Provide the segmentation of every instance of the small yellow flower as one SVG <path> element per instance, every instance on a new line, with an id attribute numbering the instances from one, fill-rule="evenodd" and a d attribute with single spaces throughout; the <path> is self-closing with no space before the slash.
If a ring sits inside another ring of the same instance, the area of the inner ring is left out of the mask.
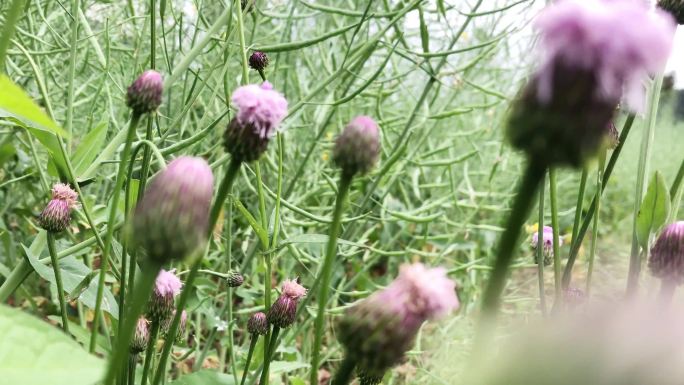
<path id="1" fill-rule="evenodd" d="M 321 158 L 324 161 L 328 161 L 329 157 L 329 155 L 327 151 L 326 151 L 322 153 Z"/>
<path id="2" fill-rule="evenodd" d="M 326 139 L 329 141 L 333 139 L 333 134 L 331 132 L 327 132 L 329 133 L 326 133 Z"/>
<path id="3" fill-rule="evenodd" d="M 526 225 L 525 228 L 526 233 L 531 234 L 532 234 L 538 231 L 539 226 L 538 222 L 531 225 Z"/>

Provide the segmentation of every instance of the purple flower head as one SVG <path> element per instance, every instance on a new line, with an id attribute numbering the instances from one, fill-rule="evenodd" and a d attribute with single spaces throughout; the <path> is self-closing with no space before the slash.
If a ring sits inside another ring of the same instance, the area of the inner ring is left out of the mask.
<path id="1" fill-rule="evenodd" d="M 237 160 L 243 162 L 249 162 L 257 160 L 266 150 L 270 139 L 275 133 L 279 125 L 287 113 L 287 102 L 281 94 L 273 90 L 270 83 L 264 82 L 261 86 L 255 85 L 249 85 L 238 88 L 232 95 L 232 101 L 238 110 L 237 114 L 230 122 L 224 134 L 224 148 Z"/>
<path id="2" fill-rule="evenodd" d="M 162 100 L 163 86 L 163 80 L 161 74 L 153 70 L 147 70 L 136 79 L 129 87 L 127 91 L 127 97 L 126 102 L 128 107 L 132 109 L 135 114 L 141 115 L 155 111 L 160 105 Z"/>
<path id="3" fill-rule="evenodd" d="M 551 258 L 553 255 L 553 231 L 552 227 L 548 226 L 544 226 L 542 231 L 543 231 L 542 245 L 543 251 L 542 251 L 544 258 L 544 264 L 548 266 L 551 262 Z M 539 244 L 538 235 L 538 231 L 536 231 L 532 234 L 531 241 L 531 246 L 536 250 Z M 559 248 L 562 244 L 562 238 L 559 237 Z"/>
<path id="4" fill-rule="evenodd" d="M 152 322 L 159 322 L 161 326 L 170 318 L 174 310 L 174 302 L 175 298 L 180 292 L 183 285 L 179 278 L 175 274 L 175 270 L 166 271 L 162 269 L 157 276 L 151 297 L 148 306 L 148 316 Z"/>
<path id="5" fill-rule="evenodd" d="M 140 317 L 137 322 L 135 331 L 130 346 L 130 351 L 134 354 L 138 354 L 146 350 L 150 338 L 149 333 L 149 322 L 144 317 Z"/>
<path id="6" fill-rule="evenodd" d="M 78 206 L 77 193 L 66 184 L 57 183 L 52 187 L 52 198 L 41 213 L 38 219 L 39 225 L 46 230 L 55 233 L 63 232 L 69 225 L 71 218 L 71 211 Z"/>
<path id="7" fill-rule="evenodd" d="M 267 321 L 277 327 L 284 328 L 288 327 L 294 323 L 296 316 L 297 306 L 300 299 L 306 295 L 307 290 L 296 281 L 294 280 L 285 280 L 282 285 L 282 290 L 281 294 L 268 311 L 267 316 Z"/>
<path id="8" fill-rule="evenodd" d="M 674 27 L 671 18 L 662 11 L 650 11 L 646 3 L 640 0 L 560 0 L 547 7 L 538 17 L 536 24 L 541 36 L 541 45 L 544 55 L 539 68 L 512 105 L 507 130 L 508 139 L 515 148 L 526 152 L 533 162 L 543 167 L 568 166 L 581 167 L 602 149 L 618 104 L 623 98 L 632 109 L 639 110 L 643 105 L 644 82 L 648 76 L 663 69 L 672 46 Z"/>
<path id="9" fill-rule="evenodd" d="M 340 323 L 338 338 L 345 348 L 348 355 L 357 361 L 359 370 L 368 378 L 377 378 L 382 376 L 384 372 L 401 361 L 405 352 L 409 350 L 422 323 L 442 317 L 460 306 L 455 289 L 455 283 L 448 278 L 444 268 L 427 268 L 419 263 L 401 266 L 399 276 L 387 287 L 350 308 Z"/>
<path id="10" fill-rule="evenodd" d="M 247 323 L 247 329 L 248 333 L 253 334 L 263 335 L 267 334 L 269 330 L 269 326 L 266 314 L 262 312 L 256 312 L 250 317 Z"/>
<path id="11" fill-rule="evenodd" d="M 643 108 L 643 82 L 648 76 L 664 69 L 672 47 L 675 27 L 671 17 L 661 10 L 649 11 L 647 2 L 636 0 L 564 0 L 546 8 L 536 20 L 536 27 L 540 30 L 542 46 L 545 56 L 541 69 L 538 86 L 538 95 L 542 102 L 548 102 L 553 96 L 553 78 L 559 62 L 565 66 L 594 73 L 597 81 L 596 96 L 611 101 L 620 99 L 624 95 L 629 106 L 636 109 Z"/>
<path id="12" fill-rule="evenodd" d="M 209 229 L 209 214 L 213 191 L 213 175 L 206 161 L 201 158 L 189 157 L 179 157 L 171 162 L 167 167 L 156 175 L 147 188 L 145 194 L 135 210 L 132 222 L 132 235 L 139 245 L 145 249 L 149 258 L 162 262 L 191 256 L 206 243 Z"/>
<path id="13" fill-rule="evenodd" d="M 269 62 L 268 56 L 264 52 L 258 51 L 254 51 L 249 58 L 249 66 L 253 69 L 258 71 L 262 71 L 268 66 Z"/>
<path id="14" fill-rule="evenodd" d="M 371 118 L 367 116 L 358 116 L 350 122 L 336 140 L 333 155 L 333 160 L 337 166 L 341 168 L 343 173 L 348 176 L 352 176 L 358 173 L 364 174 L 370 170 L 376 163 L 380 152 L 380 145 L 379 128 L 376 122 Z"/>
<path id="15" fill-rule="evenodd" d="M 262 138 L 271 138 L 287 113 L 288 104 L 285 98 L 279 93 L 273 90 L 272 85 L 266 81 L 260 86 L 256 85 L 250 85 L 239 87 L 232 95 L 231 101 L 238 109 L 236 117 L 237 121 L 242 125 L 250 125 L 255 131 L 258 136 Z"/>
<path id="16" fill-rule="evenodd" d="M 648 265 L 653 275 L 658 278 L 669 281 L 680 286 L 684 281 L 684 221 L 678 221 L 667 226 L 658 237 L 651 249 Z"/>

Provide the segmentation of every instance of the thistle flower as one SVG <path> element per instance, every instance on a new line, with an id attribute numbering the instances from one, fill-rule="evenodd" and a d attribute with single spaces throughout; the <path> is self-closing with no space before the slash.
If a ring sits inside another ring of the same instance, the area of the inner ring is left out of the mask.
<path id="1" fill-rule="evenodd" d="M 175 270 L 167 271 L 162 269 L 157 276 L 151 297 L 148 304 L 148 317 L 153 322 L 157 322 L 162 326 L 172 316 L 174 309 L 174 302 L 175 298 L 180 292 L 182 287 L 182 283 L 179 278 L 175 275 Z"/>
<path id="2" fill-rule="evenodd" d="M 209 222 L 209 213 L 213 190 L 213 175 L 207 163 L 202 158 L 181 157 L 174 160 L 151 181 L 142 200 L 137 204 L 132 221 L 132 235 L 135 241 L 146 250 L 149 258 L 161 263 L 191 255 L 206 244 Z"/>
<path id="3" fill-rule="evenodd" d="M 658 237 L 651 249 L 648 265 L 651 272 L 654 276 L 677 285 L 684 283 L 684 221 L 678 221 L 667 226 Z"/>
<path id="4" fill-rule="evenodd" d="M 421 325 L 426 321 L 440 318 L 459 307 L 459 303 L 455 291 L 455 283 L 447 278 L 446 270 L 442 268 L 427 268 L 419 263 L 401 266 L 398 278 L 383 290 L 375 293 L 347 311 L 340 324 L 337 336 L 349 355 L 357 363 L 359 372 L 368 378 L 381 377 L 384 372 L 401 361 L 405 352 L 409 350 Z"/>
<path id="5" fill-rule="evenodd" d="M 625 99 L 630 108 L 640 110 L 643 104 L 643 82 L 647 76 L 663 69 L 672 46 L 675 25 L 669 16 L 662 11 L 650 12 L 645 2 L 628 0 L 566 0 L 549 5 L 539 16 L 535 24 L 541 33 L 541 43 L 544 53 L 541 66 L 512 107 L 507 134 L 513 146 L 524 151 L 535 161 L 545 166 L 568 166 L 579 167 L 599 150 L 607 127 L 621 98 Z"/>
<path id="6" fill-rule="evenodd" d="M 295 320 L 298 302 L 302 297 L 306 295 L 307 290 L 294 280 L 285 280 L 282 285 L 282 292 L 281 294 L 268 311 L 267 316 L 268 322 L 280 328 L 286 328 L 293 324 Z"/>
<path id="7" fill-rule="evenodd" d="M 247 329 L 248 333 L 252 334 L 263 335 L 267 334 L 269 330 L 269 326 L 266 314 L 262 312 L 257 312 L 251 315 L 247 323 Z"/>
<path id="8" fill-rule="evenodd" d="M 226 151 L 239 161 L 248 162 L 257 160 L 267 148 L 270 139 L 274 134 L 287 113 L 287 102 L 281 94 L 273 90 L 271 84 L 264 81 L 261 86 L 255 85 L 243 86 L 234 91 L 231 100 L 238 110 L 236 115 L 229 124 L 224 134 L 224 144 Z"/>
<path id="9" fill-rule="evenodd" d="M 548 226 L 543 226 L 542 247 L 542 254 L 544 258 L 544 265 L 549 265 L 553 256 L 553 231 L 552 227 Z M 532 235 L 531 240 L 531 244 L 532 248 L 536 250 L 539 244 L 538 236 L 538 232 L 536 230 Z M 559 238 L 559 247 L 562 246 L 562 238 Z M 535 263 L 538 263 L 537 258 L 535 253 Z"/>
<path id="10" fill-rule="evenodd" d="M 228 286 L 233 288 L 241 286 L 244 282 L 244 278 L 241 274 L 236 271 L 229 271 L 226 278 L 226 282 L 228 283 Z"/>
<path id="11" fill-rule="evenodd" d="M 173 339 L 179 343 L 182 339 L 185 333 L 187 322 L 187 313 L 184 309 L 181 314 L 179 326 L 176 335 Z M 177 311 L 174 309 L 169 317 L 166 318 L 161 325 L 162 336 L 167 339 L 169 338 L 168 334 L 170 330 L 172 321 L 175 316 Z"/>
<path id="12" fill-rule="evenodd" d="M 57 183 L 52 187 L 52 198 L 39 216 L 38 221 L 40 227 L 50 232 L 57 233 L 64 231 L 69 225 L 71 218 L 71 211 L 78 206 L 77 197 L 77 193 L 66 184 Z"/>
<path id="13" fill-rule="evenodd" d="M 136 327 L 133 338 L 130 345 L 130 350 L 132 354 L 138 354 L 146 350 L 150 338 L 149 333 L 149 322 L 144 317 L 140 317 L 137 322 Z"/>
<path id="14" fill-rule="evenodd" d="M 676 22 L 680 25 L 684 25 L 684 0 L 659 0 L 657 4 L 660 8 L 668 12 L 675 18 Z"/>
<path id="15" fill-rule="evenodd" d="M 128 88 L 126 102 L 127 106 L 132 109 L 134 114 L 141 115 L 156 111 L 160 105 L 162 100 L 163 86 L 163 80 L 161 74 L 153 70 L 147 70 L 136 79 Z"/>
<path id="16" fill-rule="evenodd" d="M 260 72 L 264 70 L 268 66 L 269 62 L 268 56 L 264 52 L 258 51 L 254 51 L 249 58 L 249 66 L 253 69 Z"/>
<path id="17" fill-rule="evenodd" d="M 350 122 L 336 140 L 333 155 L 333 160 L 337 166 L 341 168 L 343 173 L 350 177 L 358 173 L 364 174 L 370 170 L 378 160 L 380 149 L 379 127 L 370 117 L 364 116 L 358 116 Z"/>
<path id="18" fill-rule="evenodd" d="M 362 371 L 358 373 L 359 383 L 361 385 L 377 385 L 381 384 L 384 375 L 370 375 L 367 373 Z"/>

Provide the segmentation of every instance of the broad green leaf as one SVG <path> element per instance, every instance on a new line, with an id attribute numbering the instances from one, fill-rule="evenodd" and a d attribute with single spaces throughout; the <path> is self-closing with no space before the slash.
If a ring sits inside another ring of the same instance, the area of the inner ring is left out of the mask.
<path id="1" fill-rule="evenodd" d="M 270 371 L 272 374 L 285 373 L 291 372 L 297 370 L 307 368 L 311 365 L 307 364 L 309 363 L 293 361 L 292 362 L 286 361 L 272 361 L 270 365 Z"/>
<path id="2" fill-rule="evenodd" d="M 47 323 L 16 309 L 0 305 L 0 359 L 0 382 L 4 384 L 39 385 L 92 385 L 101 380 L 105 366 L 104 361 L 87 353 L 81 346 L 57 328 Z"/>
<path id="3" fill-rule="evenodd" d="M 172 382 L 171 385 L 233 385 L 235 384 L 233 376 L 215 371 L 209 370 L 202 370 L 200 371 L 185 375 Z"/>
<path id="4" fill-rule="evenodd" d="M 108 125 L 108 121 L 103 121 L 92 130 L 85 135 L 85 136 L 74 153 L 72 163 L 75 175 L 78 179 L 91 166 L 99 167 L 99 162 L 95 163 L 93 162 L 100 153 L 105 142 Z"/>
<path id="5" fill-rule="evenodd" d="M 59 260 L 59 265 L 61 270 L 64 290 L 68 293 L 70 297 L 77 297 L 87 306 L 91 308 L 95 307 L 98 280 L 91 279 L 86 289 L 83 288 L 83 282 L 92 272 L 83 262 L 76 260 L 72 255 Z M 54 284 L 55 280 L 52 266 L 48 266 L 39 261 L 38 257 L 40 254 L 34 252 L 39 247 L 44 247 L 45 243 L 45 232 L 41 231 L 36 240 L 42 239 L 42 245 L 34 241 L 36 245 L 35 250 L 33 245 L 29 248 L 23 247 L 30 264 L 40 277 Z M 113 295 L 109 289 L 105 288 L 102 304 L 102 310 L 109 312 L 116 320 L 118 317 L 118 305 Z"/>
<path id="6" fill-rule="evenodd" d="M 30 133 L 43 145 L 50 155 L 50 164 L 47 170 L 53 175 L 67 176 L 67 172 L 66 161 L 61 150 L 56 136 L 49 132 L 28 126 L 25 126 Z"/>
<path id="7" fill-rule="evenodd" d="M 670 210 L 670 197 L 668 188 L 664 179 L 660 172 L 656 172 L 652 178 L 647 189 L 646 194 L 642 202 L 638 213 L 636 225 L 637 236 L 640 246 L 645 249 L 648 249 L 651 235 L 657 232 L 666 223 Z"/>
<path id="8" fill-rule="evenodd" d="M 0 75 L 0 106 L 0 117 L 12 117 L 20 120 L 31 126 L 65 137 L 68 134 L 52 120 L 21 88 L 13 82 L 5 75 Z"/>

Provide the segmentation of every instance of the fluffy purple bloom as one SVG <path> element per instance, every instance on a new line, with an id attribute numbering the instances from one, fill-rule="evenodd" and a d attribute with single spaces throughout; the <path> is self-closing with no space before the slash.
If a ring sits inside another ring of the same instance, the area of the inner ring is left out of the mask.
<path id="1" fill-rule="evenodd" d="M 678 221 L 667 226 L 658 237 L 651 249 L 648 265 L 653 275 L 658 278 L 662 279 L 677 285 L 684 283 L 684 221 Z"/>
<path id="2" fill-rule="evenodd" d="M 162 100 L 163 86 L 163 80 L 161 74 L 153 70 L 147 70 L 136 79 L 128 88 L 126 102 L 128 107 L 132 109 L 135 114 L 141 115 L 155 111 L 160 105 Z"/>
<path id="3" fill-rule="evenodd" d="M 508 139 L 514 147 L 526 152 L 531 161 L 543 167 L 566 166 L 581 167 L 603 147 L 619 102 L 623 98 L 631 108 L 637 110 L 643 107 L 644 83 L 648 76 L 664 69 L 673 42 L 674 26 L 671 18 L 662 11 L 651 11 L 645 2 L 638 0 L 561 0 L 550 5 L 539 15 L 536 24 L 541 36 L 541 46 L 544 54 L 539 68 L 512 105 L 507 132 Z"/>
<path id="4" fill-rule="evenodd" d="M 138 354 L 146 350 L 150 338 L 149 331 L 149 322 L 144 317 L 140 317 L 137 322 L 134 334 L 130 346 L 130 351 L 134 354 Z"/>
<path id="5" fill-rule="evenodd" d="M 419 263 L 401 266 L 398 278 L 383 290 L 377 292 L 350 309 L 341 321 L 338 333 L 338 337 L 349 355 L 358 363 L 359 371 L 369 378 L 381 377 L 384 372 L 401 361 L 405 352 L 409 350 L 421 325 L 426 321 L 440 318 L 459 307 L 459 302 L 456 294 L 455 283 L 448 278 L 444 268 L 427 268 Z"/>
<path id="6" fill-rule="evenodd" d="M 155 322 L 159 322 L 160 325 L 164 325 L 172 315 L 174 310 L 174 302 L 176 297 L 180 292 L 183 285 L 179 278 L 175 274 L 175 270 L 166 271 L 162 269 L 157 276 L 153 290 L 148 306 L 148 315 L 151 321 Z"/>
<path id="7" fill-rule="evenodd" d="M 268 333 L 269 329 L 269 325 L 266 314 L 262 312 L 256 312 L 250 317 L 247 323 L 247 329 L 248 333 L 253 334 L 264 335 Z"/>
<path id="8" fill-rule="evenodd" d="M 144 196 L 135 209 L 132 223 L 133 237 L 147 252 L 148 257 L 159 262 L 182 258 L 192 255 L 206 243 L 209 229 L 209 214 L 213 191 L 213 173 L 204 159 L 193 157 L 179 157 L 171 162 L 167 167 L 156 175 L 147 188 Z"/>
<path id="9" fill-rule="evenodd" d="M 266 150 L 270 139 L 274 134 L 287 113 L 287 102 L 281 94 L 273 90 L 270 83 L 264 82 L 261 86 L 255 85 L 249 85 L 238 88 L 232 95 L 232 102 L 238 110 L 236 115 L 230 122 L 224 134 L 224 148 L 237 160 L 243 162 L 250 162 L 258 159 Z"/>
<path id="10" fill-rule="evenodd" d="M 300 299 L 306 295 L 307 290 L 296 281 L 294 280 L 285 280 L 282 285 L 282 290 L 281 294 L 268 311 L 267 316 L 267 321 L 277 327 L 284 328 L 288 327 L 294 323 L 296 316 L 297 306 Z"/>
<path id="11" fill-rule="evenodd" d="M 346 175 L 352 176 L 358 173 L 364 174 L 370 170 L 376 163 L 380 152 L 380 145 L 379 128 L 376 122 L 371 118 L 367 116 L 358 116 L 350 122 L 336 140 L 333 155 L 333 160 L 337 166 L 341 168 Z"/>
<path id="12" fill-rule="evenodd" d="M 630 107 L 640 109 L 643 105 L 643 82 L 649 75 L 663 70 L 671 50 L 676 26 L 669 15 L 659 10 L 649 11 L 647 2 L 635 0 L 564 0 L 546 8 L 536 20 L 536 26 L 540 31 L 544 58 L 539 75 L 538 95 L 542 102 L 548 102 L 553 96 L 553 78 L 559 62 L 570 67 L 593 72 L 597 79 L 596 96 L 610 100 L 620 99 L 623 94 Z"/>
<path id="13" fill-rule="evenodd" d="M 238 109 L 236 117 L 238 123 L 242 125 L 251 125 L 260 138 L 268 138 L 273 136 L 287 113 L 288 104 L 285 98 L 279 93 L 273 90 L 272 85 L 266 81 L 261 86 L 255 85 L 249 85 L 240 87 L 233 93 L 231 98 L 232 102 Z"/>
<path id="14" fill-rule="evenodd" d="M 56 233 L 64 231 L 69 225 L 71 218 L 71 211 L 78 206 L 77 200 L 78 196 L 76 192 L 68 186 L 70 185 L 58 183 L 53 186 L 52 191 L 52 198 L 41 213 L 38 219 L 39 225 L 44 229 L 51 232 Z"/>
<path id="15" fill-rule="evenodd" d="M 548 226 L 544 226 L 542 232 L 543 230 L 542 245 L 542 251 L 544 258 L 544 264 L 548 266 L 551 262 L 551 258 L 553 255 L 553 231 L 552 227 Z M 538 231 L 536 231 L 532 234 L 531 241 L 531 246 L 536 250 L 539 244 Z M 562 238 L 559 237 L 559 248 L 562 244 Z"/>

